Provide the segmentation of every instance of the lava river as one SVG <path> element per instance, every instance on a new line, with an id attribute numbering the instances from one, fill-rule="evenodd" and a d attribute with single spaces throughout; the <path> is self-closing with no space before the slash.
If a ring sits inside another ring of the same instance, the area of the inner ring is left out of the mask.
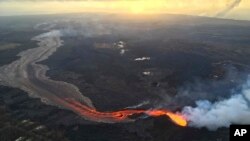
<path id="1" fill-rule="evenodd" d="M 53 30 L 52 31 L 39 35 L 33 38 L 33 40 L 38 42 L 39 47 L 34 48 L 23 51 L 18 54 L 19 59 L 9 64 L 0 67 L 0 85 L 9 86 L 9 87 L 18 88 L 26 92 L 31 96 L 40 98 L 44 103 L 60 107 L 64 109 L 71 110 L 85 119 L 98 122 L 111 123 L 127 121 L 134 121 L 131 117 L 133 115 L 137 115 L 144 114 L 155 117 L 158 116 L 166 116 L 170 118 L 173 122 L 181 126 L 186 126 L 187 122 L 185 118 L 181 115 L 173 113 L 169 111 L 160 109 L 158 110 L 138 110 L 134 109 L 130 110 L 124 110 L 112 112 L 101 112 L 97 111 L 93 105 L 91 100 L 87 97 L 82 94 L 77 87 L 72 84 L 60 81 L 53 80 L 46 76 L 46 72 L 49 70 L 48 66 L 40 64 L 38 63 L 45 60 L 55 52 L 59 47 L 63 45 L 63 42 L 60 37 L 62 36 L 59 30 Z"/>
<path id="2" fill-rule="evenodd" d="M 187 122 L 186 118 L 182 115 L 177 113 L 178 114 L 162 109 L 155 109 L 147 110 L 129 109 L 111 112 L 100 112 L 77 101 L 72 99 L 65 99 L 65 104 L 72 110 L 82 116 L 90 120 L 100 122 L 105 122 L 109 123 L 118 122 L 129 121 L 133 120 L 129 118 L 130 116 L 138 114 L 146 114 L 146 115 L 154 117 L 165 116 L 169 117 L 174 123 L 178 125 L 183 127 L 187 126 Z"/>

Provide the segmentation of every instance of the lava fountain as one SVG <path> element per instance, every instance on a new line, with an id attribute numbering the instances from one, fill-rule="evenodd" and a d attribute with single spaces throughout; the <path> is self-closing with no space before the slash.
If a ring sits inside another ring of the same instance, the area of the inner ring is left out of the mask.
<path id="1" fill-rule="evenodd" d="M 183 127 L 187 126 L 187 121 L 185 117 L 179 113 L 175 113 L 165 110 L 159 110 L 155 109 L 155 110 L 146 111 L 146 115 L 147 114 L 150 116 L 156 117 L 161 116 L 165 116 L 163 115 L 167 116 L 176 124 Z"/>

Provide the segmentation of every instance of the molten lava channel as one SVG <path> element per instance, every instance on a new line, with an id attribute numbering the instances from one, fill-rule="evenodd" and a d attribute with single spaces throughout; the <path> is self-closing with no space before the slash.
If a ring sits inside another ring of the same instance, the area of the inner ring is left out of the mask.
<path id="1" fill-rule="evenodd" d="M 51 80 L 46 74 L 49 68 L 48 66 L 39 64 L 37 63 L 45 60 L 55 52 L 58 48 L 62 46 L 63 42 L 61 39 L 61 34 L 60 30 L 51 30 L 51 31 L 35 36 L 32 40 L 38 41 L 39 47 L 34 48 L 23 51 L 19 53 L 20 59 L 17 60 L 9 64 L 0 67 L 0 85 L 9 86 L 9 87 L 18 88 L 24 91 L 29 93 L 29 95 L 41 98 L 45 103 L 53 105 L 58 106 L 65 109 L 71 110 L 84 118 L 88 120 L 100 122 L 111 123 L 119 122 L 128 121 L 132 120 L 130 116 L 138 114 L 146 114 L 150 116 L 167 116 L 172 119 L 175 123 L 181 126 L 186 126 L 187 122 L 183 116 L 164 110 L 146 110 L 128 109 L 119 111 L 111 112 L 101 112 L 96 110 L 92 104 L 91 100 L 87 97 L 83 96 L 77 87 L 71 84 L 65 82 L 59 81 Z"/>
<path id="2" fill-rule="evenodd" d="M 175 124 L 183 127 L 187 126 L 187 122 L 186 118 L 182 115 L 177 113 L 178 114 L 165 110 L 158 109 L 144 110 L 132 109 L 116 111 L 112 112 L 100 112 L 95 109 L 89 107 L 75 100 L 70 99 L 66 99 L 67 106 L 71 108 L 70 109 L 82 116 L 88 119 L 93 121 L 104 122 L 112 123 L 117 122 L 128 121 L 132 120 L 129 117 L 133 115 L 140 114 L 146 114 L 146 115 L 154 117 L 165 116 L 169 117 Z"/>

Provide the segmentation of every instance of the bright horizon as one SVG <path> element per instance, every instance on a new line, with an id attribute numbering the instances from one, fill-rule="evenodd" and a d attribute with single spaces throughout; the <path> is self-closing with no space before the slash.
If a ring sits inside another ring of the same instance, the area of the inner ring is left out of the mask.
<path id="1" fill-rule="evenodd" d="M 217 13 L 223 12 L 234 3 L 237 3 L 232 8 L 221 15 L 217 16 L 222 18 L 237 19 L 250 20 L 249 12 L 250 8 L 250 1 L 242 0 L 177 0 L 115 0 L 66 0 L 62 1 L 58 0 L 57 1 L 39 0 L 34 1 L 30 0 L 25 0 L 21 2 L 17 0 L 2 0 L 0 3 L 0 16 L 17 15 L 24 15 L 45 14 L 68 13 L 78 13 L 82 12 L 101 13 L 136 14 L 134 15 L 147 14 L 161 14 L 166 13 L 179 14 L 194 15 L 201 16 L 216 17 Z"/>

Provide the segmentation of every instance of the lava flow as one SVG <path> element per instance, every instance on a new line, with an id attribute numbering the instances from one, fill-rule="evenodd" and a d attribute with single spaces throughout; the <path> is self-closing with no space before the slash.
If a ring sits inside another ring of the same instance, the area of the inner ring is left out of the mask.
<path id="1" fill-rule="evenodd" d="M 105 122 L 110 123 L 126 121 L 130 121 L 133 120 L 128 117 L 133 115 L 140 114 L 145 114 L 154 117 L 163 116 L 167 116 L 176 124 L 183 127 L 187 126 L 187 122 L 185 118 L 185 117 L 180 114 L 176 114 L 172 112 L 165 110 L 158 109 L 154 110 L 136 110 L 138 109 L 125 110 L 110 112 L 100 112 L 95 109 L 89 107 L 75 100 L 70 99 L 66 99 L 65 101 L 67 106 L 68 107 L 75 112 L 87 119 L 92 121 Z"/>
<path id="2" fill-rule="evenodd" d="M 148 111 L 145 113 L 151 116 L 158 117 L 158 116 L 162 116 L 166 115 L 167 116 L 176 124 L 183 127 L 187 126 L 187 121 L 184 116 L 180 114 L 176 114 L 172 112 L 164 110 L 152 110 Z"/>

